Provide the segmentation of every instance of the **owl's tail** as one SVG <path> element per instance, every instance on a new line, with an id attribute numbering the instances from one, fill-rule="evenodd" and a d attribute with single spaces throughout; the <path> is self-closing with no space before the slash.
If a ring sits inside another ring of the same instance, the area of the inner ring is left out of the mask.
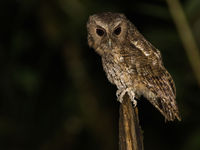
<path id="1" fill-rule="evenodd" d="M 157 100 L 151 101 L 149 102 L 153 103 L 153 104 L 161 113 L 165 118 L 168 121 L 174 121 L 175 119 L 179 119 L 177 120 L 181 121 L 181 119 L 177 105 L 175 101 L 176 100 L 170 100 L 161 98 L 157 98 Z"/>

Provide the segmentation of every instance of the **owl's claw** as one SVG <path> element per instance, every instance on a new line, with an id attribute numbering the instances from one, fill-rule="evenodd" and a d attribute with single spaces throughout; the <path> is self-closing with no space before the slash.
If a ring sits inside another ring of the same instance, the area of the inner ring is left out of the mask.
<path id="1" fill-rule="evenodd" d="M 132 101 L 134 107 L 138 106 L 137 105 L 137 101 L 134 99 L 130 100 Z"/>
<path id="2" fill-rule="evenodd" d="M 118 89 L 116 93 L 117 99 L 121 104 L 123 102 L 123 98 L 127 91 L 127 90 Z"/>
<path id="3" fill-rule="evenodd" d="M 118 89 L 116 93 L 117 97 L 119 102 L 122 103 L 123 102 L 123 98 L 126 93 L 126 91 L 129 96 L 134 106 L 134 108 L 137 104 L 137 101 L 133 98 L 135 98 L 135 94 L 132 89 L 133 88 L 127 88 L 125 89 Z"/>

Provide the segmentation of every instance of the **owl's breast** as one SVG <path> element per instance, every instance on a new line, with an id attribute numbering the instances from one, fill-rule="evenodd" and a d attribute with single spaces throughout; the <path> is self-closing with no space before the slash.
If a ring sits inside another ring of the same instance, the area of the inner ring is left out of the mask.
<path id="1" fill-rule="evenodd" d="M 111 83 L 116 85 L 118 89 L 121 89 L 126 88 L 132 86 L 134 81 L 133 80 L 133 74 L 131 74 L 130 68 L 128 68 L 124 61 L 124 58 L 119 55 L 111 55 L 113 56 L 106 57 L 102 57 L 103 67 L 106 73 L 108 79 Z"/>

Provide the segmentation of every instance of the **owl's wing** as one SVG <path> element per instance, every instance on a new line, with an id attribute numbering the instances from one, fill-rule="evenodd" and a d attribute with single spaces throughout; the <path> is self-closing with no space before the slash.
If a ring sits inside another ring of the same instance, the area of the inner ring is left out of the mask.
<path id="1" fill-rule="evenodd" d="M 172 121 L 177 118 L 179 120 L 181 120 L 178 109 L 175 99 L 176 97 L 176 93 L 175 86 L 173 80 L 171 76 L 164 67 L 163 65 L 161 56 L 156 49 L 153 50 L 148 52 L 144 52 L 144 49 L 140 50 L 142 48 L 133 46 L 131 52 L 130 50 L 127 58 L 126 56 L 125 62 L 127 67 L 132 69 L 134 72 L 133 78 L 137 78 L 137 82 L 133 84 L 137 84 L 139 85 L 136 89 L 136 94 L 138 93 L 137 92 L 141 94 L 157 108 L 161 113 L 168 121 Z M 153 49 L 152 45 L 149 45 L 149 48 Z"/>
<path id="2" fill-rule="evenodd" d="M 170 75 L 167 71 L 163 66 L 157 66 L 155 69 L 153 65 L 147 64 L 142 64 L 138 67 L 136 67 L 138 75 L 138 76 L 140 79 L 141 85 L 142 83 L 147 90 L 139 92 L 143 93 L 146 98 L 165 116 L 166 120 L 171 121 L 172 121 L 177 118 L 178 120 L 182 120 L 181 119 L 179 115 L 178 108 L 175 99 L 176 95 L 175 90 L 175 86 L 173 81 Z"/>

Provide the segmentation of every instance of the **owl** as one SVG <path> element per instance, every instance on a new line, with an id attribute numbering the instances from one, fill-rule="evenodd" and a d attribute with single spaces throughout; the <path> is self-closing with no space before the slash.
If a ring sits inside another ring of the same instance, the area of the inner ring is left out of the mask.
<path id="1" fill-rule="evenodd" d="M 103 13 L 95 14 L 89 17 L 87 24 L 88 38 L 88 45 L 91 47 L 101 56 L 102 60 L 103 68 L 106 73 L 108 79 L 112 84 L 116 85 L 117 89 L 116 95 L 119 102 L 123 102 L 123 97 L 126 93 L 136 107 L 137 101 L 141 96 L 145 97 L 150 103 L 157 108 L 167 121 L 173 121 L 176 119 L 181 120 L 175 98 L 176 98 L 176 92 L 175 85 L 171 76 L 165 68 L 163 64 L 160 51 L 154 47 L 151 43 L 146 40 L 143 36 L 131 22 L 124 15 L 120 13 L 105 12 Z"/>

